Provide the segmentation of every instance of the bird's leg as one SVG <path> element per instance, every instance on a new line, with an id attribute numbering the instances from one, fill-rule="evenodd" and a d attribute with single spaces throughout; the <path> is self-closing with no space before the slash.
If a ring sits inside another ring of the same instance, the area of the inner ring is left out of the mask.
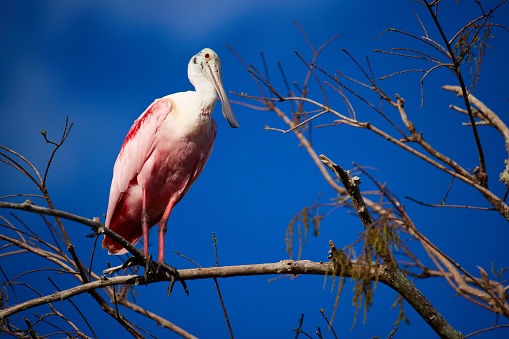
<path id="1" fill-rule="evenodd" d="M 180 281 L 187 295 L 189 295 L 189 290 L 184 280 L 181 280 L 178 272 L 176 268 L 168 265 L 163 262 L 158 262 L 157 264 L 156 273 L 160 278 L 169 279 L 170 283 L 167 291 L 168 297 L 172 293 L 173 287 L 176 281 Z"/>
<path id="2" fill-rule="evenodd" d="M 165 236 L 165 234 L 167 230 L 167 225 L 170 214 L 175 204 L 175 200 L 171 198 L 168 204 L 165 209 L 164 213 L 158 225 L 158 240 L 159 244 L 158 255 L 158 262 L 163 263 L 164 263 Z"/>
<path id="3" fill-rule="evenodd" d="M 146 189 L 144 186 L 142 189 L 142 214 L 141 216 L 143 240 L 143 252 L 146 257 L 148 254 L 148 244 L 149 222 L 149 216 L 147 210 L 147 206 Z"/>
<path id="4" fill-rule="evenodd" d="M 163 215 L 158 225 L 158 239 L 159 243 L 158 256 L 158 264 L 156 270 L 156 276 L 161 274 L 165 277 L 170 279 L 170 284 L 168 288 L 168 297 L 171 293 L 174 285 L 177 280 L 181 283 L 187 295 L 189 295 L 189 291 L 185 281 L 180 279 L 178 272 L 175 268 L 164 263 L 165 236 L 167 229 L 167 225 L 169 217 L 174 206 L 176 200 L 171 199 L 166 207 Z"/>
<path id="5" fill-rule="evenodd" d="M 152 260 L 152 256 L 148 252 L 149 225 L 150 219 L 147 210 L 147 206 L 146 189 L 144 186 L 142 189 L 142 213 L 141 217 L 143 238 L 143 253 L 145 256 L 145 268 L 144 272 L 145 280 L 148 281 L 148 277 Z"/>

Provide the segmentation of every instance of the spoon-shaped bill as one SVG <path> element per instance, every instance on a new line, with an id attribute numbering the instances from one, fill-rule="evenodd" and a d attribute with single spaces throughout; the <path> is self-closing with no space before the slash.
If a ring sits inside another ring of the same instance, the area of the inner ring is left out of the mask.
<path id="1" fill-rule="evenodd" d="M 215 88 L 218 94 L 222 104 L 222 112 L 224 116 L 229 123 L 232 128 L 238 128 L 239 126 L 238 122 L 233 112 L 228 99 L 222 83 L 221 72 L 219 60 L 215 59 L 210 61 L 207 63 L 209 72 Z"/>

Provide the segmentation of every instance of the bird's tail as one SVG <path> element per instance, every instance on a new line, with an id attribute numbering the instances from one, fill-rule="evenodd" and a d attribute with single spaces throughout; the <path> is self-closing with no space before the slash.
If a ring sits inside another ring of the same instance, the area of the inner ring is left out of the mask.
<path id="1" fill-rule="evenodd" d="M 129 242 L 134 245 L 139 241 L 142 236 L 142 228 L 140 222 L 126 221 L 119 223 L 114 223 L 108 226 L 110 229 L 121 236 Z M 108 250 L 108 254 L 113 255 L 120 255 L 124 254 L 128 252 L 123 246 L 111 238 L 105 235 L 102 243 L 102 247 Z"/>

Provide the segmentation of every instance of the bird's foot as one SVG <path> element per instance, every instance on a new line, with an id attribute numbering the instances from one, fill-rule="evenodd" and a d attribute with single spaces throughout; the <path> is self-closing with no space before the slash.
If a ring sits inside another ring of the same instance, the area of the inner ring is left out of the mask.
<path id="1" fill-rule="evenodd" d="M 133 266 L 142 266 L 145 268 L 144 273 L 144 278 L 146 283 L 157 278 L 159 280 L 169 280 L 170 284 L 168 288 L 168 296 L 170 296 L 174 285 L 176 281 L 180 281 L 187 295 L 189 295 L 189 291 L 187 286 L 184 280 L 181 280 L 178 272 L 176 268 L 168 265 L 163 262 L 156 262 L 152 261 L 152 254 L 145 255 L 143 260 L 137 257 L 132 257 L 127 260 L 122 266 L 122 268 L 127 268 Z"/>
<path id="2" fill-rule="evenodd" d="M 189 291 L 187 286 L 184 280 L 181 280 L 177 269 L 174 267 L 168 265 L 163 262 L 157 262 L 157 266 L 155 271 L 155 275 L 163 279 L 169 279 L 170 283 L 167 292 L 168 296 L 170 296 L 172 292 L 174 284 L 178 280 L 182 285 L 187 295 L 189 295 Z"/>
<path id="3" fill-rule="evenodd" d="M 145 257 L 144 277 L 146 281 L 149 281 L 150 278 L 155 276 L 158 274 L 154 274 L 154 269 L 153 271 L 154 264 L 152 260 L 152 256 L 151 254 L 147 254 Z"/>
<path id="4" fill-rule="evenodd" d="M 122 268 L 127 268 L 133 266 L 140 266 L 144 267 L 144 276 L 145 282 L 149 282 L 151 278 L 155 276 L 153 268 L 157 266 L 156 265 L 152 260 L 152 254 L 148 254 L 143 257 L 142 258 L 134 256 L 127 259 L 123 265 L 122 264 Z"/>
<path id="5" fill-rule="evenodd" d="M 143 263 L 142 263 L 138 257 L 137 257 L 134 256 L 127 259 L 122 266 L 122 269 L 128 268 L 134 266 L 142 266 L 145 264 Z"/>

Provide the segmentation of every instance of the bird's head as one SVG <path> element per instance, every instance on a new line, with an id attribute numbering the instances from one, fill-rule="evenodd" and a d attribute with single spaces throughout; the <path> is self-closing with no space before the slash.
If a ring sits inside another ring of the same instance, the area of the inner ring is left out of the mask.
<path id="1" fill-rule="evenodd" d="M 240 127 L 232 110 L 222 83 L 221 70 L 221 63 L 217 54 L 211 48 L 205 48 L 191 58 L 188 68 L 189 78 L 195 87 L 197 86 L 197 81 L 207 81 L 212 83 L 222 103 L 222 111 L 224 116 L 229 123 L 231 127 L 235 128 Z"/>

